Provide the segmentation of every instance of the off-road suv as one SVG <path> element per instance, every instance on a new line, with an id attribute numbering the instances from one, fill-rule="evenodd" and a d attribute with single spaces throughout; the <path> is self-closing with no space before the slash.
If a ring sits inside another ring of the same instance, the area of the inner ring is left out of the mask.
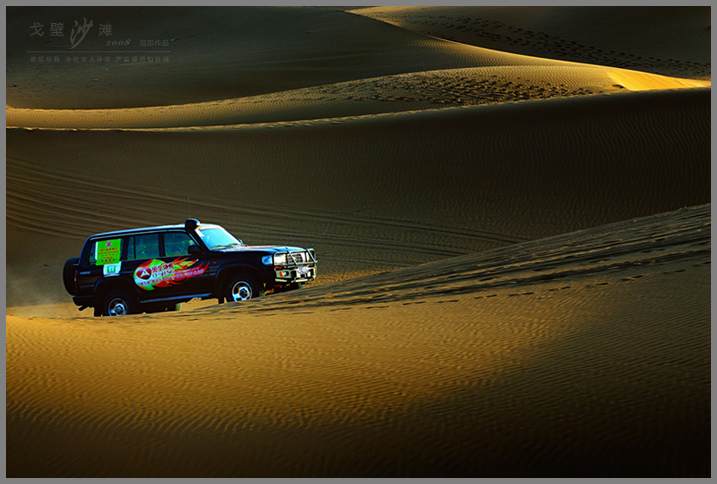
<path id="1" fill-rule="evenodd" d="M 201 224 L 195 219 L 187 219 L 183 225 L 161 226 L 103 233 L 90 236 L 84 244 L 80 257 L 68 259 L 63 270 L 63 281 L 66 289 L 80 310 L 93 306 L 95 316 L 110 316 L 179 309 L 179 304 L 195 298 L 207 299 L 217 298 L 219 302 L 248 300 L 262 294 L 295 289 L 316 278 L 317 263 L 314 250 L 292 247 L 248 246 L 217 224 Z"/>

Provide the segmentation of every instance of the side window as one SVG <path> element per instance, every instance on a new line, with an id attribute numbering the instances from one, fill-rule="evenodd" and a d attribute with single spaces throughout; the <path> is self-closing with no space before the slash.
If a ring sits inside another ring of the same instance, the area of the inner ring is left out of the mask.
<path id="1" fill-rule="evenodd" d="M 188 247 L 194 244 L 194 242 L 189 235 L 183 232 L 168 232 L 164 234 L 164 251 L 166 257 L 170 257 L 187 255 L 189 254 Z"/>
<path id="2" fill-rule="evenodd" d="M 160 254 L 159 247 L 159 234 L 143 234 L 143 235 L 128 236 L 127 260 L 139 260 L 159 258 Z"/>
<path id="3" fill-rule="evenodd" d="M 122 238 L 115 238 L 113 239 L 99 240 L 93 243 L 90 249 L 89 262 L 92 265 L 102 265 L 115 264 L 119 262 L 122 249 Z"/>
<path id="4" fill-rule="evenodd" d="M 91 244 L 88 259 L 89 264 L 92 265 L 96 265 L 97 257 L 96 259 L 97 249 L 97 244 L 96 242 Z"/>

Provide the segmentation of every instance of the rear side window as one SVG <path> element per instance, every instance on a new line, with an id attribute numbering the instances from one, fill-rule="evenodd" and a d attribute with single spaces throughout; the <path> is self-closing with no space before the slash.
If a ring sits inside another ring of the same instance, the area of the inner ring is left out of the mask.
<path id="1" fill-rule="evenodd" d="M 159 234 L 155 233 L 153 234 L 146 234 L 130 236 L 127 237 L 127 261 L 138 260 L 160 258 Z"/>
<path id="2" fill-rule="evenodd" d="M 108 239 L 95 241 L 90 248 L 89 261 L 90 265 L 102 265 L 115 264 L 119 262 L 122 251 L 122 238 L 114 238 L 112 239 Z"/>

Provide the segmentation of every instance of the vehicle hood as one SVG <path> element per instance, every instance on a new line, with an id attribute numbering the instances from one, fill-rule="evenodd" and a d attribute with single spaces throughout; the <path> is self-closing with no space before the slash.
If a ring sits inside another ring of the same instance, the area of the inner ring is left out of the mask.
<path id="1" fill-rule="evenodd" d="M 223 252 L 254 252 L 259 251 L 271 254 L 290 251 L 292 252 L 299 251 L 304 251 L 307 250 L 299 247 L 289 246 L 246 246 L 242 247 L 234 247 L 220 250 Z"/>

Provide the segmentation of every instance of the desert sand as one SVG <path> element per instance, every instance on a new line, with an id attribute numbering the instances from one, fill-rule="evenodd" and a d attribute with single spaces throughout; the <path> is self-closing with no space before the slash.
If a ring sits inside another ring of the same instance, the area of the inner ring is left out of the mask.
<path id="1" fill-rule="evenodd" d="M 6 121 L 6 476 L 20 477 L 710 477 L 711 98 L 710 7 L 386 7 L 364 8 L 12 7 L 7 10 Z M 181 222 L 189 216 L 223 225 L 248 244 L 292 244 L 316 248 L 321 275 L 304 289 L 235 305 L 193 300 L 178 312 L 95 319 L 89 310 L 79 313 L 61 284 L 64 260 L 77 256 L 87 235 L 108 230 Z M 69 49 L 71 22 L 85 18 L 95 23 L 77 52 Z M 65 21 L 65 36 L 50 36 L 49 24 Z M 44 24 L 45 36 L 30 35 L 35 24 Z"/>

